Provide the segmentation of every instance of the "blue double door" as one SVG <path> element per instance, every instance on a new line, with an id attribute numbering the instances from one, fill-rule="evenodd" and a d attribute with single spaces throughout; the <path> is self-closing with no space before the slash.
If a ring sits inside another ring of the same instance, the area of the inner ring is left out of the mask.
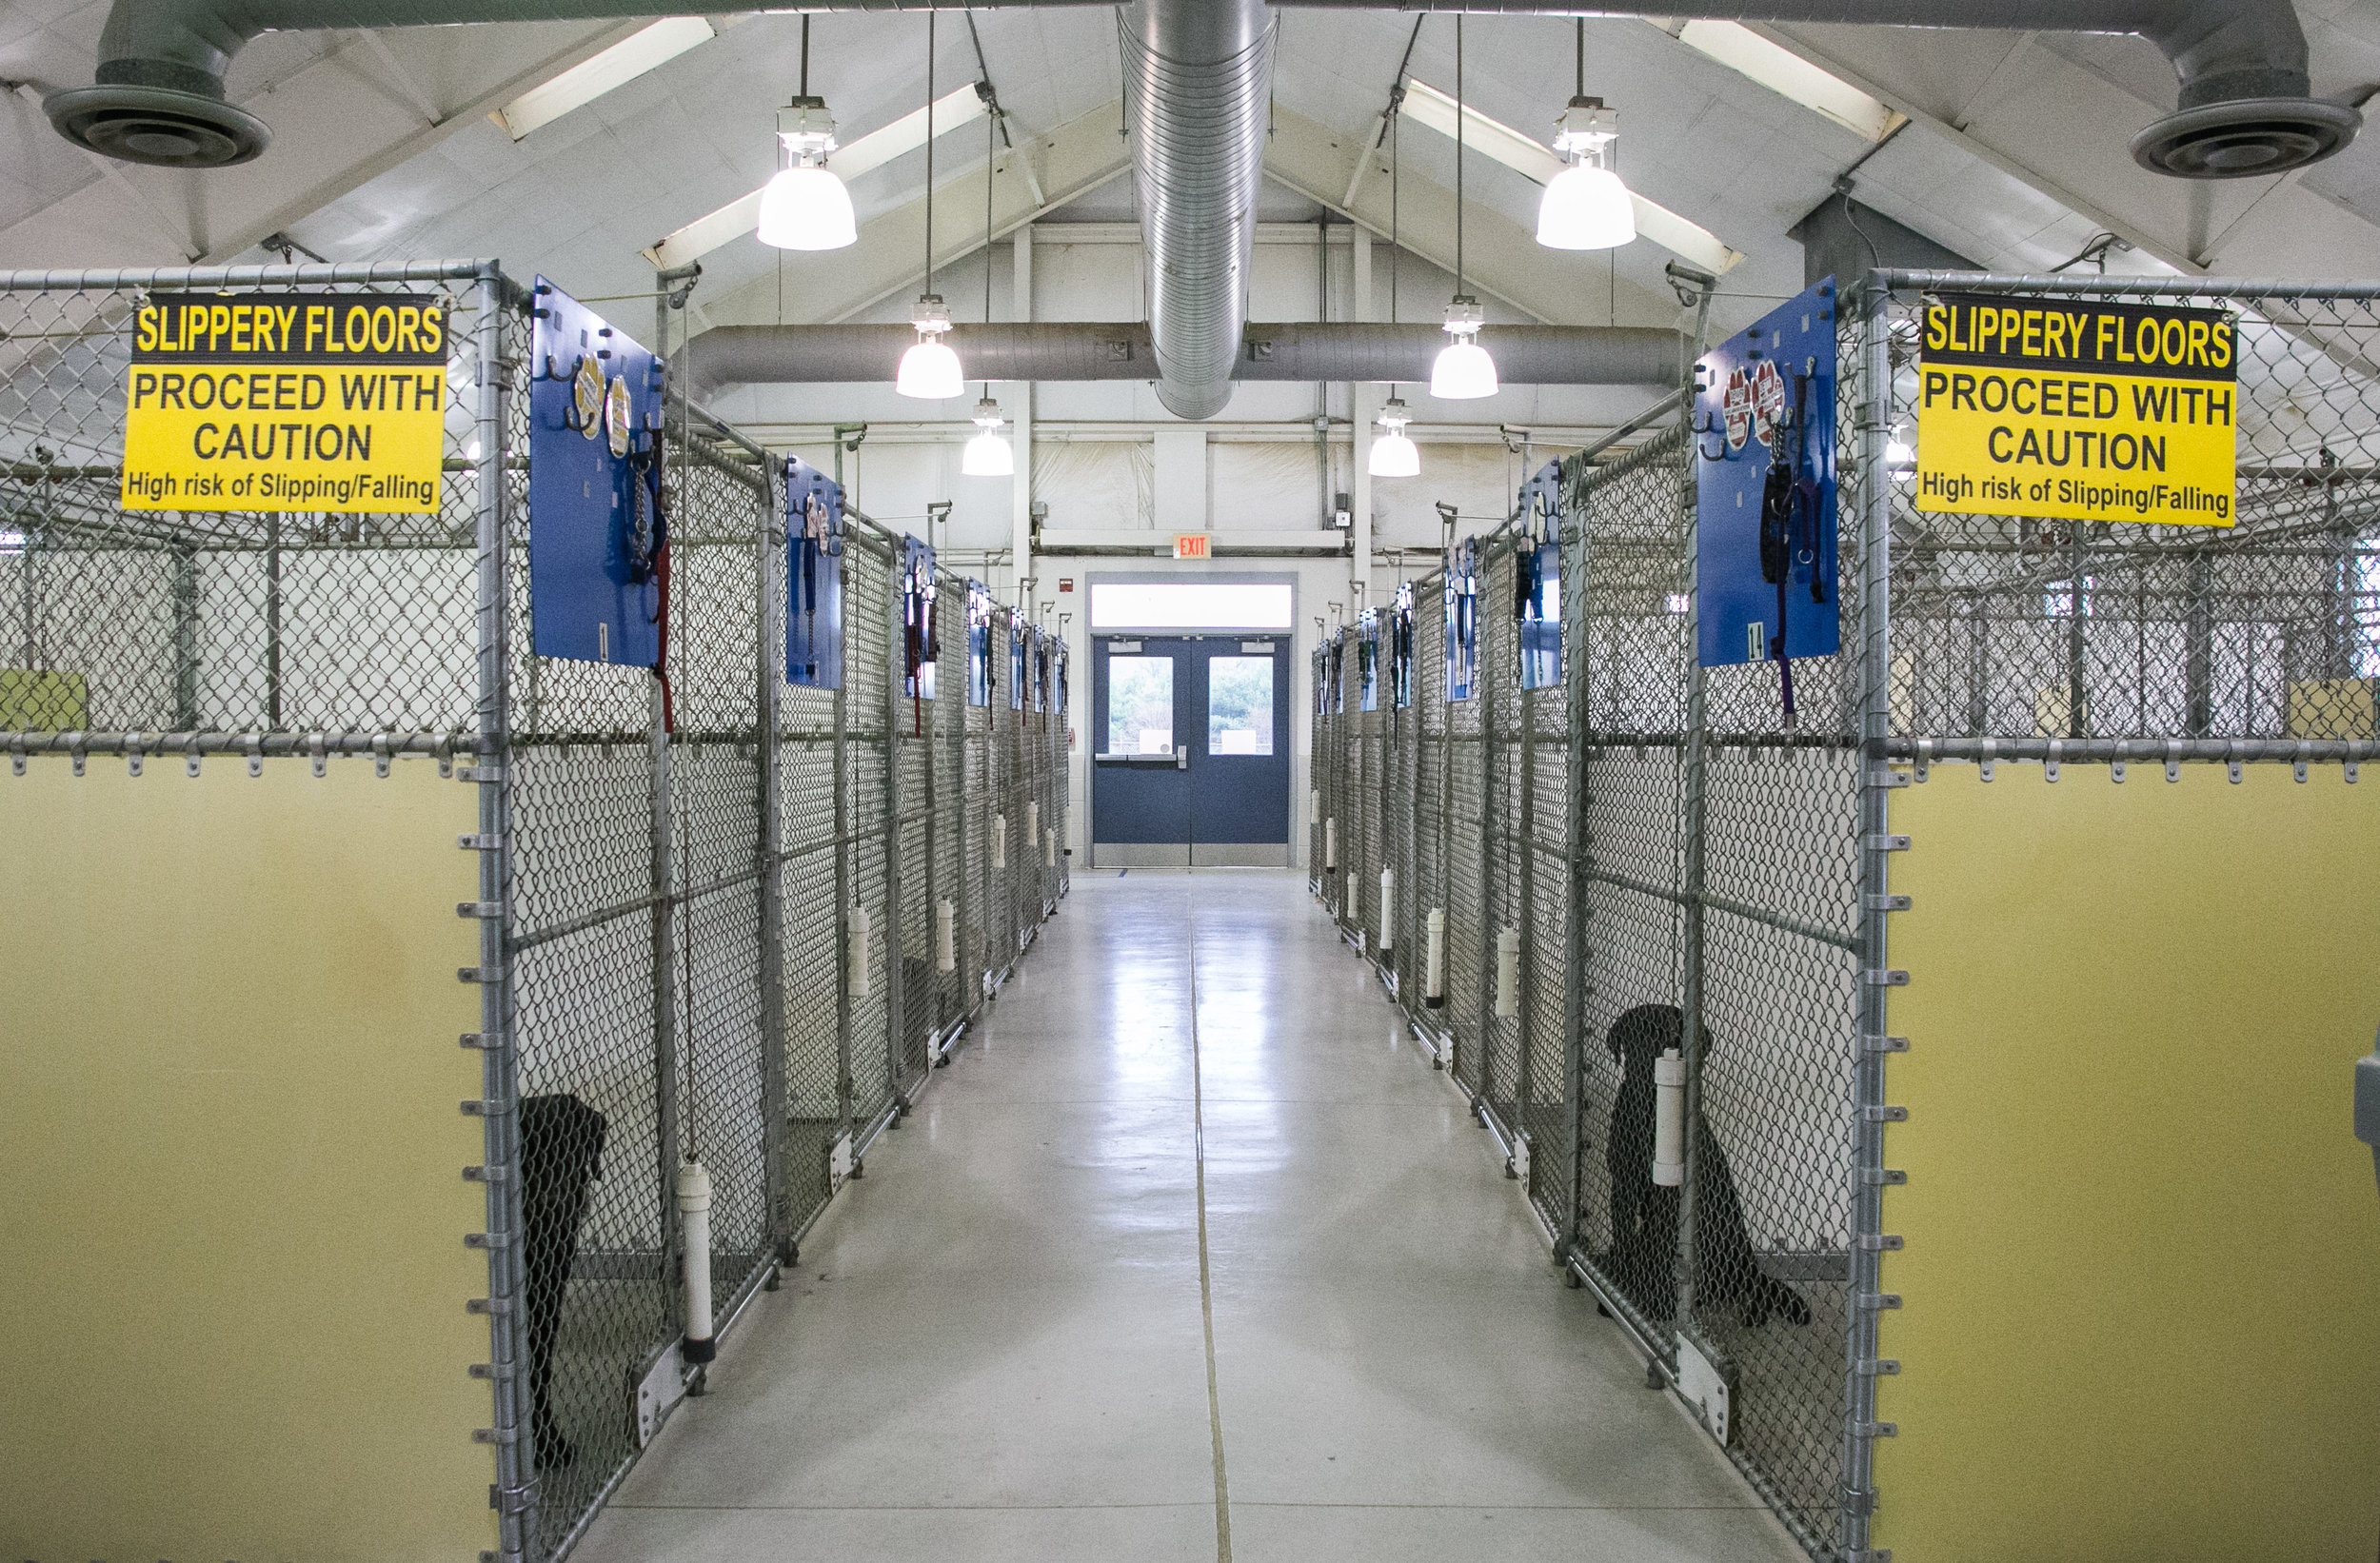
<path id="1" fill-rule="evenodd" d="M 1220 634 L 1098 637 L 1093 643 L 1092 864 L 1111 867 L 1287 866 L 1289 860 L 1290 747 L 1289 638 Z"/>

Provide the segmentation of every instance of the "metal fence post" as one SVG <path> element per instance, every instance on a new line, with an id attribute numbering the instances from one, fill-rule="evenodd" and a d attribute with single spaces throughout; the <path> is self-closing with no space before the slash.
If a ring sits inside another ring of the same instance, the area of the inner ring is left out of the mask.
<path id="1" fill-rule="evenodd" d="M 793 1259 L 790 1170 L 787 1160 L 789 1042 L 784 975 L 783 840 L 782 751 L 780 744 L 785 604 L 775 584 L 786 542 L 771 467 L 763 464 L 755 541 L 757 762 L 759 789 L 758 855 L 760 1028 L 763 1051 L 762 1103 L 763 1166 L 765 1211 L 764 1243 L 785 1264 Z"/>
<path id="2" fill-rule="evenodd" d="M 1860 1240 L 1882 1233 L 1883 1124 L 1869 1110 L 1885 1104 L 1886 989 L 1877 979 L 1888 965 L 1886 897 L 1889 889 L 1888 789 L 1883 774 L 1891 722 L 1891 485 L 1886 466 L 1893 390 L 1889 343 L 1891 295 L 1882 273 L 1869 272 L 1861 339 L 1861 388 L 1856 413 L 1859 443 L 1860 641 L 1858 674 L 1860 894 L 1858 920 L 1862 970 L 1857 983 L 1854 1095 L 1854 1177 L 1843 1464 L 1842 1542 L 1846 1557 L 1864 1557 L 1874 1495 L 1872 1472 L 1874 1378 L 1862 1369 L 1876 1357 L 1880 1255 L 1875 1245 Z"/>
<path id="3" fill-rule="evenodd" d="M 497 1477 L 490 1500 L 498 1514 L 499 1551 L 506 1563 L 517 1563 L 537 1553 L 534 1427 L 524 1408 L 528 1354 L 518 1109 L 519 1089 L 510 941 L 513 920 L 510 819 L 509 679 L 506 445 L 508 376 L 503 344 L 505 288 L 493 267 L 482 269 L 475 286 L 475 436 L 487 458 L 477 473 L 476 759 L 478 899 L 498 915 L 480 917 L 482 1086 L 486 1165 L 506 1174 L 486 1182 L 491 1359 Z M 277 627 L 278 568 L 272 585 Z"/>
<path id="4" fill-rule="evenodd" d="M 1563 1018 L 1564 1083 L 1570 1171 L 1557 1259 L 1568 1260 L 1578 1241 L 1583 1220 L 1585 1141 L 1584 1077 L 1589 944 L 1591 838 L 1589 800 L 1593 764 L 1589 746 L 1591 647 L 1586 602 L 1589 531 L 1584 484 L 1574 482 L 1563 498 L 1559 564 L 1566 745 L 1569 768 L 1564 801 L 1566 843 Z"/>
<path id="5" fill-rule="evenodd" d="M 885 672 L 883 848 L 885 863 L 883 944 L 886 967 L 886 1063 L 892 1127 L 898 1127 L 908 1107 L 902 1085 L 906 1032 L 906 999 L 903 980 L 902 825 L 902 750 L 899 715 L 906 666 L 903 640 L 903 597 L 905 589 L 905 557 L 898 540 L 893 541 L 887 562 L 887 663 Z"/>
<path id="6" fill-rule="evenodd" d="M 649 834 L 651 912 L 649 959 L 652 981 L 653 1072 L 657 1120 L 654 1177 L 661 1236 L 661 1272 L 665 1285 L 677 1278 L 679 1228 L 674 1190 L 681 1107 L 678 1087 L 678 959 L 675 920 L 678 908 L 672 803 L 672 744 L 664 683 L 656 677 L 648 694 L 651 786 Z M 664 398 L 664 442 L 674 442 L 679 457 L 684 457 L 685 423 L 683 388 L 676 399 Z M 670 307 L 665 287 L 655 295 L 657 351 L 665 358 Z M 676 472 L 671 501 L 686 493 L 686 475 Z M 681 644 L 684 643 L 682 622 L 670 625 Z M 665 642 L 662 649 L 665 664 L 670 648 Z"/>

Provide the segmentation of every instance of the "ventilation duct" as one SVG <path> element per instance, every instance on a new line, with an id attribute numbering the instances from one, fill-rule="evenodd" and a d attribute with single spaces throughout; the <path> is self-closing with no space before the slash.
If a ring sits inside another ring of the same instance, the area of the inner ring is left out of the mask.
<path id="1" fill-rule="evenodd" d="M 1274 24 L 1264 0 L 1135 0 L 1119 13 L 1127 133 L 1131 141 L 1136 196 L 1141 218 L 1150 329 L 1158 363 L 1159 398 L 1168 410 L 1187 420 L 1212 417 L 1227 406 L 1240 339 L 1270 101 Z"/>
<path id="2" fill-rule="evenodd" d="M 1148 271 L 1149 341 L 1161 402 L 1180 417 L 1208 418 L 1227 405 L 1234 376 L 1249 377 L 1241 334 L 1269 97 L 1275 26 L 1265 0 L 1131 0 L 1118 14 L 1127 114 Z M 2140 33 L 2154 41 L 2176 69 L 2179 109 L 2135 136 L 2131 150 L 2143 167 L 2182 178 L 2219 178 L 2277 173 L 2330 156 L 2353 138 L 2362 118 L 2350 103 L 2309 97 L 2308 47 L 2290 0 L 1760 0 L 1716 6 L 1706 2 L 1677 14 L 1723 20 Z M 95 85 L 50 94 L 44 106 L 57 130 L 84 147 L 120 160 L 185 168 L 221 167 L 256 158 L 270 141 L 263 120 L 226 100 L 223 75 L 232 56 L 259 32 L 511 21 L 591 20 L 649 15 L 649 0 L 114 0 L 102 34 Z M 1636 13 L 1532 0 L 1280 0 L 1299 7 L 1557 15 Z M 942 0 L 825 0 L 823 10 L 905 10 Z M 984 9 L 1036 0 L 981 0 Z"/>
<path id="3" fill-rule="evenodd" d="M 2178 81 L 2177 111 L 2144 129 L 2130 144 L 2134 160 L 2152 171 L 2184 178 L 2227 178 L 2274 174 L 2325 159 L 2348 146 L 2361 126 L 2361 114 L 2348 101 L 2311 97 L 2308 45 L 2291 0 L 1760 0 L 1717 6 L 1707 2 L 1662 12 L 1686 18 L 1751 22 L 2140 34 L 2155 44 L 2174 67 Z M 1396 10 L 1575 16 L 1640 13 L 1537 0 L 1398 0 Z M 1382 9 L 1359 0 L 1279 0 L 1300 8 L 1358 10 Z"/>
<path id="4" fill-rule="evenodd" d="M 916 333 L 906 325 L 724 326 L 703 333 L 678 359 L 692 395 L 706 397 L 728 384 L 888 383 Z M 1259 324 L 1241 329 L 1239 351 L 1224 359 L 1223 396 L 1235 381 L 1424 383 L 1445 335 L 1438 325 Z M 1159 381 L 1160 361 L 1149 327 L 1138 324 L 1042 323 L 954 326 L 948 337 L 974 380 L 1043 382 Z M 1481 341 L 1496 357 L 1502 380 L 1512 384 L 1675 386 L 1684 379 L 1693 355 L 1683 333 L 1658 328 L 1493 326 L 1483 328 Z"/>

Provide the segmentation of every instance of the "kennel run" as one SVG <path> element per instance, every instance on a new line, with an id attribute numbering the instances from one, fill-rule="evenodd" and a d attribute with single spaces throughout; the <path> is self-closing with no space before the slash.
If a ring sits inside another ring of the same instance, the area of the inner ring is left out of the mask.
<path id="1" fill-rule="evenodd" d="M 1839 326 L 1840 654 L 1795 661 L 1793 724 L 1773 656 L 1705 666 L 1696 499 L 1726 437 L 1682 389 L 1634 446 L 1569 459 L 1525 488 L 1514 517 L 1318 652 L 1313 887 L 1497 1139 L 1567 1275 L 1618 1322 L 1814 1557 L 1930 1563 L 2092 1555 L 2368 1559 L 2374 1548 L 2380 1352 L 2366 1322 L 2380 1278 L 2367 1159 L 2349 1131 L 2350 1078 L 2374 1035 L 2380 797 L 2358 769 L 2374 756 L 2380 605 L 2380 289 L 2193 280 L 1879 272 L 1848 293 Z M 2236 332 L 2236 509 L 2227 527 L 1921 510 L 1926 307 L 1949 298 L 2046 300 L 2079 316 L 2129 307 L 2216 312 Z"/>
<path id="2" fill-rule="evenodd" d="M 13 1353 L 57 1369 L 22 1375 L 0 1441 L 0 1537 L 13 1557 L 550 1558 L 565 1553 L 700 1370 L 710 1332 L 687 1316 L 687 1229 L 706 1223 L 710 1312 L 724 1331 L 908 1106 L 1066 892 L 1064 648 L 907 540 L 845 510 L 834 535 L 843 627 L 839 688 L 787 682 L 787 469 L 732 429 L 669 395 L 636 435 L 668 518 L 667 609 L 653 637 L 666 672 L 532 653 L 532 291 L 488 262 L 1 275 L 0 746 L 8 749 L 4 1001 L 14 1019 L 0 1058 L 0 1163 L 23 1194 L 2 1231 L 26 1305 L 6 1328 Z M 409 512 L 127 508 L 127 406 L 141 321 L 195 299 L 367 313 L 393 295 L 444 318 L 443 367 L 418 367 L 440 502 Z"/>

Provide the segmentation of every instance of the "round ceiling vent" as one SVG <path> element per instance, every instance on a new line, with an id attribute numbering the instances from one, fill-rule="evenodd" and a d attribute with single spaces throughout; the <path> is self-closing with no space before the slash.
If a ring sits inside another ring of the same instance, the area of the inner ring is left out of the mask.
<path id="1" fill-rule="evenodd" d="M 262 153 L 271 139 L 268 129 L 262 120 L 218 99 L 166 88 L 105 84 L 50 94 L 43 105 L 54 128 L 65 137 L 94 151 L 118 160 L 161 167 L 197 168 L 225 167 L 250 161 Z"/>
<path id="2" fill-rule="evenodd" d="M 2348 146 L 2361 126 L 2361 116 L 2353 108 L 2318 98 L 2263 98 L 2233 100 L 2184 110 L 2153 123 L 2133 138 L 2130 148 L 2136 162 L 2152 171 L 2187 179 L 2225 179 L 2277 174 L 2325 159 Z"/>

